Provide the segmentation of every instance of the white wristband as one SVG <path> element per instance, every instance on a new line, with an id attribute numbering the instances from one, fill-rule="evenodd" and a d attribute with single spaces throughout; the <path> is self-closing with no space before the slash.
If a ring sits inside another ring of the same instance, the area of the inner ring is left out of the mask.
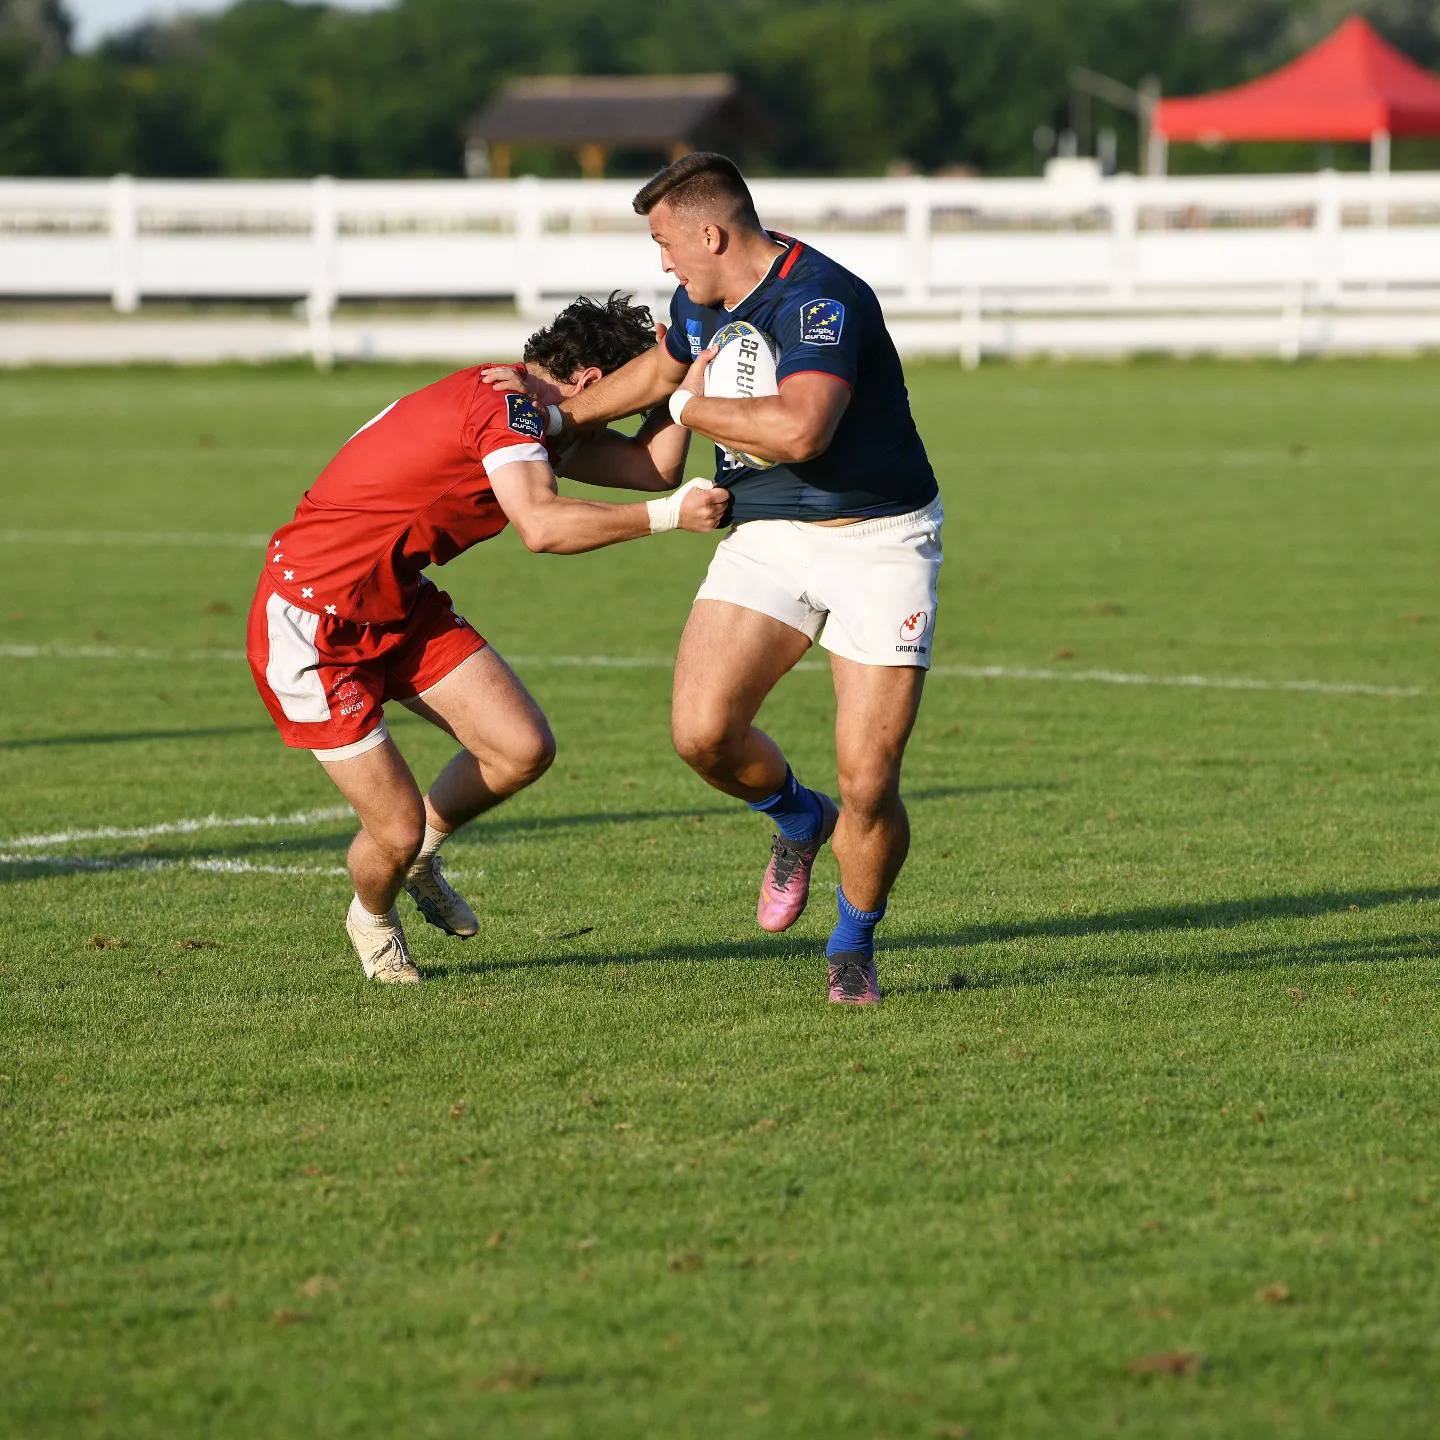
<path id="1" fill-rule="evenodd" d="M 557 405 L 551 404 L 547 407 L 547 415 L 544 434 L 548 437 L 553 437 L 560 434 L 563 428 L 564 420 L 562 413 Z"/>
<path id="2" fill-rule="evenodd" d="M 696 398 L 694 392 L 681 388 L 673 392 L 669 399 L 668 408 L 672 421 L 677 424 L 683 424 L 682 415 L 685 408 L 689 401 Z"/>
<path id="3" fill-rule="evenodd" d="M 646 502 L 651 534 L 671 532 L 679 527 L 681 507 L 686 493 L 696 489 L 712 489 L 715 482 L 706 478 L 696 478 L 687 482 L 670 495 Z"/>

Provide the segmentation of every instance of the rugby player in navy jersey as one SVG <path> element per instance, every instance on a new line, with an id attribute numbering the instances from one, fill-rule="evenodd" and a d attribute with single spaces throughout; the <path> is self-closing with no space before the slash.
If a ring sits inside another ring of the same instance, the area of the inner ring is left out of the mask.
<path id="1" fill-rule="evenodd" d="M 840 871 L 837 920 L 827 945 L 830 1000 L 855 1005 L 879 1001 L 873 936 L 909 847 L 909 823 L 899 789 L 903 753 L 916 718 L 933 641 L 943 516 L 935 477 L 910 412 L 902 368 L 875 295 L 866 283 L 804 242 L 764 229 L 739 169 L 725 156 L 696 152 L 674 162 L 638 191 L 633 208 L 647 218 L 663 270 L 677 280 L 668 332 L 655 347 L 547 412 L 551 433 L 643 412 L 668 397 L 673 419 L 716 443 L 717 478 L 733 493 L 732 530 L 716 551 L 681 638 L 674 681 L 672 733 L 677 752 L 710 784 L 767 815 L 778 828 L 760 888 L 757 918 L 764 929 L 781 932 L 799 919 L 818 850 L 832 840 Z M 837 706 L 836 739 L 840 805 L 797 780 L 777 742 L 752 723 L 767 694 L 817 640 L 829 652 Z M 711 336 L 736 319 L 749 322 L 773 339 L 779 394 L 740 400 L 703 395 Z M 767 469 L 748 466 L 738 452 L 777 461 Z"/>

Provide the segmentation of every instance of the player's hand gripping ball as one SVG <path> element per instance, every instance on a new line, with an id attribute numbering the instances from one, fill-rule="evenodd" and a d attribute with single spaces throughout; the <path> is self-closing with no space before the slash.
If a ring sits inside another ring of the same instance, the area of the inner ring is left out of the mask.
<path id="1" fill-rule="evenodd" d="M 776 375 L 777 353 L 775 344 L 769 336 L 748 322 L 738 320 L 727 323 L 714 334 L 707 346 L 717 352 L 706 367 L 704 394 L 709 397 L 749 399 L 779 394 Z M 757 455 L 722 447 L 732 460 L 753 469 L 764 470 L 772 467 L 776 462 Z"/>

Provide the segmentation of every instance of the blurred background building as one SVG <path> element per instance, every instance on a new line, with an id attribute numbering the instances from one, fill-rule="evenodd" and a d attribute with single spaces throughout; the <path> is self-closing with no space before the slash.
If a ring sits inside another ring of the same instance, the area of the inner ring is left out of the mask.
<path id="1" fill-rule="evenodd" d="M 722 150 L 746 166 L 768 134 L 757 103 L 741 94 L 735 77 L 722 74 L 634 76 L 543 76 L 510 81 L 466 126 L 464 171 L 470 178 L 511 178 L 517 155 L 537 148 L 573 154 L 584 179 L 602 179 L 613 160 L 620 159 L 622 169 L 650 171 L 692 150 Z"/>

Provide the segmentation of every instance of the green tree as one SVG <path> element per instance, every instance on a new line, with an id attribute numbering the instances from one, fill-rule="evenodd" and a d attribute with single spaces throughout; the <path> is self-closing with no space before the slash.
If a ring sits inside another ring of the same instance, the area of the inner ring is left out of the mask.
<path id="1" fill-rule="evenodd" d="M 1171 95 L 1235 84 L 1276 66 L 1332 28 L 1355 0 L 876 0 L 735 0 L 723 7 L 686 0 L 510 0 L 504 7 L 465 0 L 400 0 L 389 10 L 358 12 L 284 0 L 240 0 L 223 14 L 144 24 L 86 56 L 73 54 L 61 0 L 0 0 L 0 172 L 86 174 L 416 176 L 459 174 L 465 121 L 509 78 L 523 75 L 724 71 L 736 74 L 770 119 L 770 140 L 751 165 L 760 173 L 877 173 L 902 160 L 928 171 L 963 165 L 988 173 L 1032 174 L 1041 162 L 1031 141 L 1037 126 L 1063 127 L 1068 120 L 1070 70 L 1083 64 L 1129 84 L 1154 74 Z M 1362 7 L 1381 30 L 1422 62 L 1440 66 L 1440 10 L 1432 0 L 1372 0 Z M 1176 169 L 1306 167 L 1315 161 L 1314 146 L 1229 147 L 1213 152 L 1186 146 L 1171 155 Z M 1128 167 L 1137 163 L 1135 118 L 1096 105 L 1094 120 L 1116 128 Z M 1396 159 L 1440 163 L 1440 143 L 1403 141 Z"/>

